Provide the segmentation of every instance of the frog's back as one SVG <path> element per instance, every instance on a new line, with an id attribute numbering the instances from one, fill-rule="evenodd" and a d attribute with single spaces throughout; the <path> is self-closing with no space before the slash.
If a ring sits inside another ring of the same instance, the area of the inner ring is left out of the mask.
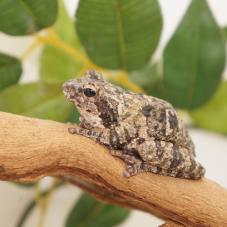
<path id="1" fill-rule="evenodd" d="M 187 148 L 191 150 L 192 154 L 194 154 L 194 145 L 191 139 L 185 126 L 182 121 L 179 117 L 176 111 L 171 104 L 164 100 L 155 97 L 144 95 L 137 95 L 137 100 L 141 100 L 139 105 L 140 111 L 140 117 L 144 117 L 145 126 L 147 127 L 147 132 L 150 137 L 154 138 L 154 137 L 160 140 L 168 141 L 182 146 Z"/>

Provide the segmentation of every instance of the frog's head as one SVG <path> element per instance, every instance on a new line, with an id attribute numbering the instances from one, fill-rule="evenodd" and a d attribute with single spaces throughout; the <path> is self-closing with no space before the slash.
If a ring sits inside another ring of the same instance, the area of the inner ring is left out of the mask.
<path id="1" fill-rule="evenodd" d="M 115 122 L 116 122 L 117 110 L 117 106 L 113 99 L 116 96 L 115 91 L 116 91 L 115 86 L 109 83 L 104 80 L 101 74 L 93 70 L 88 70 L 83 78 L 66 81 L 63 85 L 63 92 L 66 97 L 69 101 L 73 102 L 79 111 L 84 120 L 90 125 L 94 127 L 98 127 L 100 128 L 109 126 Z"/>

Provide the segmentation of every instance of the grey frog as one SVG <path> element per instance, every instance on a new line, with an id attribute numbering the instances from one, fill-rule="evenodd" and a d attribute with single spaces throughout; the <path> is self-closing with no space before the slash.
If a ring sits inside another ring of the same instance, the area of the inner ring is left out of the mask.
<path id="1" fill-rule="evenodd" d="M 126 168 L 123 174 L 127 177 L 143 172 L 150 172 L 175 177 L 193 179 L 198 179 L 204 176 L 205 170 L 200 163 L 195 160 L 195 152 L 194 145 L 185 127 L 172 106 L 166 101 L 153 97 L 142 94 L 136 94 L 132 92 L 123 90 L 123 89 L 104 80 L 101 74 L 93 70 L 86 72 L 83 78 L 66 82 L 63 86 L 63 92 L 67 99 L 75 104 L 80 113 L 80 127 L 73 128 L 69 128 L 69 132 L 79 134 L 91 138 L 99 143 L 109 147 L 112 155 L 117 156 L 124 160 L 126 164 Z"/>

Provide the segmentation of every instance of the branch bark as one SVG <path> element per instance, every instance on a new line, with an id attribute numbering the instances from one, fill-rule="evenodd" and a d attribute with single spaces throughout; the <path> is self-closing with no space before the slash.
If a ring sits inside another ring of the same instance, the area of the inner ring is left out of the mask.
<path id="1" fill-rule="evenodd" d="M 149 173 L 144 173 L 128 179 L 122 176 L 124 165 L 122 161 L 111 156 L 106 148 L 87 138 L 77 135 L 72 135 L 67 132 L 68 125 L 51 121 L 36 119 L 0 112 L 0 180 L 27 182 L 35 181 L 45 176 L 49 176 L 62 177 L 72 182 L 93 194 L 100 199 L 123 206 L 141 210 L 154 214 L 167 220 L 171 220 L 185 225 L 198 226 L 227 226 L 227 190 L 214 182 L 205 178 L 198 181 L 180 179 L 162 176 Z"/>

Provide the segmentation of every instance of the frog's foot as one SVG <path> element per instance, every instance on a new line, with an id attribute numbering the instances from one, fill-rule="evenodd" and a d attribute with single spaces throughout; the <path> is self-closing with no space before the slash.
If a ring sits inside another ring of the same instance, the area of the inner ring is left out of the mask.
<path id="1" fill-rule="evenodd" d="M 99 136 L 98 132 L 91 130 L 78 127 L 73 127 L 75 128 L 68 128 L 69 133 L 74 134 L 76 134 L 91 138 L 97 138 L 98 134 Z"/>
<path id="2" fill-rule="evenodd" d="M 139 173 L 144 172 L 141 168 L 141 164 L 128 165 L 127 163 L 126 168 L 123 173 L 124 176 L 128 178 L 129 177 L 137 175 Z"/>
<path id="3" fill-rule="evenodd" d="M 68 127 L 68 132 L 71 134 L 81 134 L 79 132 L 80 128 L 74 128 L 70 127 L 69 129 Z"/>
<path id="4" fill-rule="evenodd" d="M 124 158 L 124 155 L 122 151 L 120 150 L 110 149 L 110 153 L 112 156 L 119 157 L 119 158 L 124 159 L 123 156 Z"/>
<path id="5" fill-rule="evenodd" d="M 126 163 L 130 165 L 134 164 L 135 162 L 136 164 L 137 159 L 135 157 L 125 154 L 124 154 L 122 150 L 117 150 L 111 149 L 110 152 L 111 155 L 122 159 L 126 162 L 124 163 Z"/>
<path id="6" fill-rule="evenodd" d="M 133 176 L 139 173 L 143 172 L 142 166 L 142 162 L 141 160 L 129 155 L 125 155 L 124 160 L 126 164 L 126 168 L 123 174 L 126 178 L 127 177 Z"/>
<path id="7" fill-rule="evenodd" d="M 115 156 L 116 157 L 121 158 L 126 164 L 126 168 L 123 174 L 125 177 L 129 177 L 135 175 L 143 170 L 141 168 L 142 162 L 143 161 L 131 155 L 125 154 L 124 153 L 122 150 L 117 150 L 111 149 L 110 151 L 111 155 Z"/>

